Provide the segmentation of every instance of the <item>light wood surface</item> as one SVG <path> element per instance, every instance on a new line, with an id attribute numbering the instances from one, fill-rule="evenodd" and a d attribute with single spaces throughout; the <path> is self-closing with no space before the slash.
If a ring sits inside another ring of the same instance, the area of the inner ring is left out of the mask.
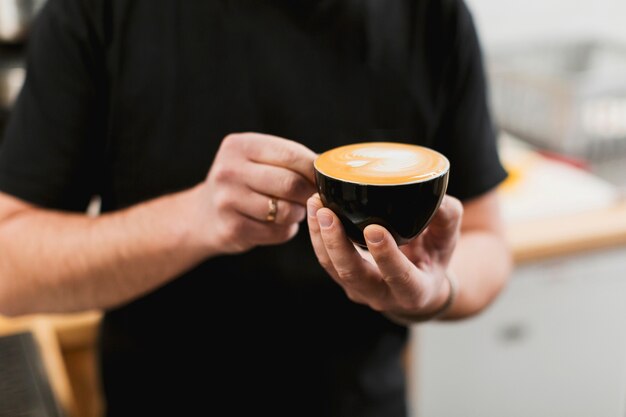
<path id="1" fill-rule="evenodd" d="M 99 368 L 97 364 L 96 346 L 95 339 L 83 347 L 70 349 L 64 347 L 62 353 L 67 373 L 75 399 L 75 405 L 78 417 L 101 417 L 103 414 L 104 406 L 99 374 Z"/>
<path id="2" fill-rule="evenodd" d="M 626 244 L 626 201 L 622 201 L 615 205 L 602 209 L 537 220 L 516 223 L 508 226 L 507 235 L 517 264 L 529 262 L 553 257 L 569 255 L 583 252 L 608 248 Z"/>

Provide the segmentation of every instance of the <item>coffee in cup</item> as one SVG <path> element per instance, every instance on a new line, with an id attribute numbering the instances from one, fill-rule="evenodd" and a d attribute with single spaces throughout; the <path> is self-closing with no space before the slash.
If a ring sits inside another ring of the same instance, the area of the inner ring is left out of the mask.
<path id="1" fill-rule="evenodd" d="M 359 246 L 366 247 L 363 231 L 369 224 L 377 224 L 386 228 L 391 234 L 399 245 L 405 244 L 417 236 L 427 227 L 439 206 L 447 189 L 450 163 L 446 157 L 433 149 L 416 145 L 393 142 L 364 142 L 343 146 L 326 151 L 317 157 L 314 164 L 318 192 L 324 205 L 333 211 L 341 221 L 348 237 Z"/>

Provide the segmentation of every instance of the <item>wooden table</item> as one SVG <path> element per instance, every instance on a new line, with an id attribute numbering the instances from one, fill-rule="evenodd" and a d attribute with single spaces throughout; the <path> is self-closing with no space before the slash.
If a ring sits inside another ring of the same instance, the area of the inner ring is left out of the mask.
<path id="1" fill-rule="evenodd" d="M 626 201 L 620 201 L 616 205 L 598 210 L 573 214 L 557 218 L 549 218 L 515 223 L 508 226 L 507 234 L 515 260 L 517 264 L 553 257 L 595 250 L 599 250 L 626 244 Z"/>

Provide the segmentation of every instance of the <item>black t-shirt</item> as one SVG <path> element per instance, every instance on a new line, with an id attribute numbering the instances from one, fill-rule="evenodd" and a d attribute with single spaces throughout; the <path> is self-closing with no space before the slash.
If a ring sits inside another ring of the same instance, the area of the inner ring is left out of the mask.
<path id="1" fill-rule="evenodd" d="M 0 149 L 0 190 L 43 207 L 82 212 L 94 194 L 101 196 L 104 213 L 197 184 L 204 179 L 222 138 L 231 132 L 256 131 L 298 140 L 317 152 L 354 141 L 387 140 L 411 142 L 434 147 L 447 155 L 451 163 L 449 193 L 465 200 L 489 191 L 506 176 L 497 158 L 493 128 L 487 107 L 481 54 L 470 14 L 461 0 L 50 0 L 37 20 L 29 49 L 27 78 Z M 317 264 L 304 224 L 296 238 L 284 245 L 257 248 L 245 254 L 213 258 L 140 299 L 105 313 L 100 342 L 102 371 L 109 416 L 214 414 L 224 405 L 228 415 L 351 416 L 401 416 L 406 413 L 401 355 L 408 331 L 366 307 L 352 303 Z"/>

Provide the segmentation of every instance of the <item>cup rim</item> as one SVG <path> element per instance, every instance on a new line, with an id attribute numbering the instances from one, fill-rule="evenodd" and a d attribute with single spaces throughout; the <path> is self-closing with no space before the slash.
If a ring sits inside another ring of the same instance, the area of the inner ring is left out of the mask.
<path id="1" fill-rule="evenodd" d="M 394 186 L 409 185 L 423 183 L 440 178 L 448 173 L 450 169 L 450 162 L 447 157 L 437 150 L 424 146 L 410 143 L 398 142 L 393 142 L 374 141 L 370 142 L 365 142 L 353 143 L 336 147 L 323 152 L 316 157 L 313 164 L 315 172 L 337 181 L 359 185 L 374 186 L 379 186 L 383 187 Z M 429 176 L 425 178 L 420 178 L 412 181 L 391 183 L 374 183 L 357 181 L 340 178 L 328 174 L 317 167 L 317 162 L 321 156 L 338 148 L 345 146 L 365 145 L 376 144 L 388 144 L 390 143 L 395 144 L 408 145 L 414 147 L 422 148 L 434 153 L 441 157 L 445 162 L 445 169 L 433 176 Z"/>

